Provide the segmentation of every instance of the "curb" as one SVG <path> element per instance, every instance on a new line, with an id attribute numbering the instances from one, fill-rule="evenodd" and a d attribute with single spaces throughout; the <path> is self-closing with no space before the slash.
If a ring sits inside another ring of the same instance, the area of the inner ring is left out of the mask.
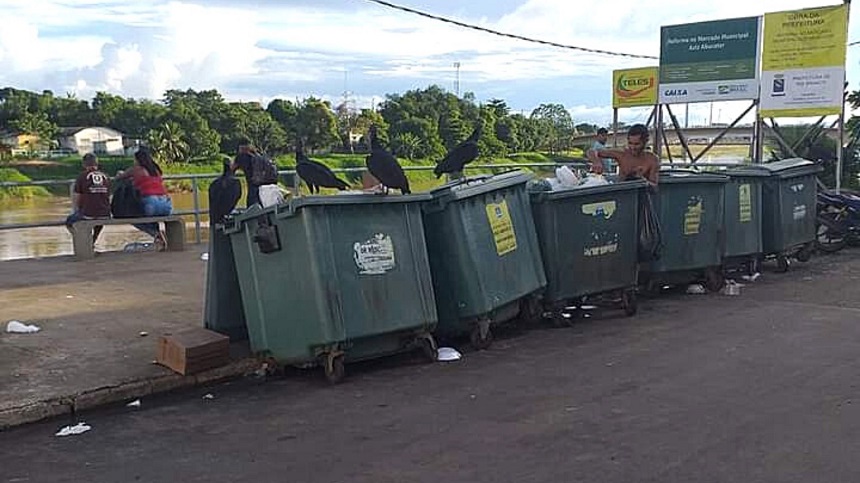
<path id="1" fill-rule="evenodd" d="M 59 416 L 70 415 L 80 411 L 87 410 L 110 404 L 195 386 L 238 378 L 259 369 L 260 361 L 255 358 L 247 358 L 230 362 L 224 366 L 192 375 L 183 376 L 175 373 L 141 380 L 130 381 L 113 386 L 108 386 L 71 395 L 57 397 L 0 410 L 0 432 L 14 427 Z"/>

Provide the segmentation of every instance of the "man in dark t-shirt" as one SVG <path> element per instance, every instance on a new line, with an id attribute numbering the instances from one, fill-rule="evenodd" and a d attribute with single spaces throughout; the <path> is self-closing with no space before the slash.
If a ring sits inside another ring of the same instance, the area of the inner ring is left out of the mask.
<path id="1" fill-rule="evenodd" d="M 66 228 L 73 233 L 75 222 L 85 219 L 110 218 L 110 178 L 99 169 L 97 158 L 94 154 L 88 153 L 83 158 L 82 164 L 84 169 L 76 180 L 72 195 L 73 213 L 66 218 Z M 103 227 L 95 226 L 93 234 L 93 244 L 98 237 Z"/>

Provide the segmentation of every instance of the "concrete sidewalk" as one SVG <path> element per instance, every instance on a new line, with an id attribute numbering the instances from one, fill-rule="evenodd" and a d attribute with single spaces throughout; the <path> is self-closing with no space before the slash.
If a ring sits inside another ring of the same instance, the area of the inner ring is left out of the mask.
<path id="1" fill-rule="evenodd" d="M 179 253 L 105 253 L 90 261 L 76 262 L 70 257 L 60 257 L 0 262 L 0 417 L 0 429 L 110 403 L 240 375 L 256 369 L 256 361 L 248 357 L 247 345 L 236 344 L 231 348 L 232 362 L 227 366 L 194 376 L 182 376 L 154 363 L 158 335 L 202 324 L 206 263 L 200 259 L 207 246 L 199 245 Z M 11 334 L 4 332 L 10 319 L 37 325 L 43 330 L 34 334 Z"/>

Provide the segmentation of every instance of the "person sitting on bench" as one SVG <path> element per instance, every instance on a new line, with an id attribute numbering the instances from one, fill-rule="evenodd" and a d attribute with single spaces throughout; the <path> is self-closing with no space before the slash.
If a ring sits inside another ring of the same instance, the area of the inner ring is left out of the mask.
<path id="1" fill-rule="evenodd" d="M 164 186 L 161 169 L 155 161 L 147 148 L 140 148 L 135 154 L 135 159 L 133 167 L 126 171 L 118 173 L 117 179 L 130 177 L 134 186 L 140 193 L 144 216 L 149 217 L 170 215 L 172 210 L 172 203 Z M 152 236 L 156 247 L 158 251 L 164 251 L 167 246 L 166 236 L 159 228 L 158 222 L 132 225 L 136 228 Z"/>
<path id="2" fill-rule="evenodd" d="M 91 153 L 84 155 L 82 161 L 83 171 L 76 179 L 72 195 L 73 212 L 66 218 L 66 228 L 74 235 L 74 223 L 85 219 L 110 218 L 111 214 L 110 207 L 110 178 L 100 170 L 96 156 Z M 93 231 L 93 246 L 102 230 L 103 226 L 94 226 Z"/>

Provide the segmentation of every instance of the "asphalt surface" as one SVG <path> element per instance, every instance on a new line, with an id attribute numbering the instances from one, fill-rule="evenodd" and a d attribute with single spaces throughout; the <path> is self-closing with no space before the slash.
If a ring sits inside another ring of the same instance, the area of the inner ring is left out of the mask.
<path id="1" fill-rule="evenodd" d="M 860 480 L 860 324 L 860 251 L 817 258 L 785 275 L 767 272 L 738 296 L 670 294 L 643 302 L 639 316 L 624 319 L 618 312 L 601 312 L 571 328 L 512 330 L 500 335 L 491 350 L 476 353 L 465 349 L 460 362 L 428 364 L 417 354 L 347 366 L 347 379 L 339 386 L 328 387 L 319 371 L 293 371 L 269 381 L 247 380 L 143 400 L 140 408 L 116 407 L 0 432 L 0 482 L 239 482 L 574 482 L 830 482 Z M 93 430 L 77 436 L 53 436 L 63 425 L 84 420 Z"/>

